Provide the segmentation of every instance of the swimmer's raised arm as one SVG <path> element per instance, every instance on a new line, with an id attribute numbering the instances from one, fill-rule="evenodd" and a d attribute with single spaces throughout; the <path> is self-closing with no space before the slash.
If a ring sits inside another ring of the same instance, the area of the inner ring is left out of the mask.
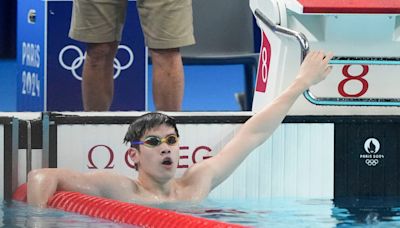
<path id="1" fill-rule="evenodd" d="M 116 198 L 113 196 L 118 195 L 119 190 L 123 185 L 125 181 L 131 183 L 128 178 L 111 172 L 103 171 L 99 171 L 87 173 L 82 173 L 72 170 L 56 168 L 58 169 L 47 168 L 43 169 L 32 170 L 28 175 L 27 190 L 27 200 L 30 205 L 40 207 L 46 207 L 48 199 L 57 191 L 71 191 L 78 192 L 90 195 L 105 197 L 110 198 Z"/>
<path id="2" fill-rule="evenodd" d="M 211 189 L 215 187 L 228 177 L 239 165 L 247 156 L 253 150 L 267 140 L 281 123 L 291 107 L 299 96 L 312 85 L 316 84 L 325 79 L 332 69 L 328 64 L 329 60 L 333 57 L 332 53 L 326 54 L 322 52 L 310 52 L 303 61 L 297 76 L 291 85 L 285 90 L 269 105 L 246 121 L 239 131 L 229 143 L 215 156 L 202 162 L 210 174 L 213 178 L 210 184 Z"/>

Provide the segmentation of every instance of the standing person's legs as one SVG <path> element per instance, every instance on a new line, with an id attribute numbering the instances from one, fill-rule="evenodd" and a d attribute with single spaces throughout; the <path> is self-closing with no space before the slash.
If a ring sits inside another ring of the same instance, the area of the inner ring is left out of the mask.
<path id="1" fill-rule="evenodd" d="M 125 19 L 127 4 L 127 0 L 104 0 L 100 1 L 86 0 L 74 0 L 70 31 L 69 36 L 74 39 L 83 42 L 87 44 L 86 57 L 83 68 L 82 85 L 82 95 L 84 111 L 108 111 L 112 103 L 114 87 L 114 79 L 113 81 L 114 69 L 113 65 L 114 60 L 122 34 L 122 30 Z"/>
<path id="2" fill-rule="evenodd" d="M 145 37 L 145 41 L 151 52 L 153 67 L 153 96 L 155 105 L 157 110 L 168 111 L 180 111 L 182 103 L 184 87 L 184 75 L 181 55 L 178 48 L 194 44 L 192 10 L 192 0 L 137 0 L 137 5 L 139 12 L 142 27 Z"/>
<path id="3" fill-rule="evenodd" d="M 182 62 L 181 55 L 178 49 L 150 49 L 152 57 L 153 69 L 153 95 L 155 106 L 157 110 L 170 111 L 180 111 L 183 97 L 184 87 L 184 75 Z"/>
<path id="4" fill-rule="evenodd" d="M 114 81 L 113 77 L 114 71 L 113 62 L 118 46 L 118 42 L 110 42 L 108 43 L 93 43 L 87 44 L 87 50 L 86 57 L 83 68 L 82 79 L 82 95 L 84 111 L 108 111 L 112 102 L 114 90 Z"/>

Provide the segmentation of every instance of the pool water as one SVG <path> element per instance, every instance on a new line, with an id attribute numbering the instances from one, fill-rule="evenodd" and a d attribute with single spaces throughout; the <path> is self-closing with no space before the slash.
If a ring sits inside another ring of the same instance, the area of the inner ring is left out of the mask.
<path id="1" fill-rule="evenodd" d="M 199 204 L 168 204 L 158 205 L 158 207 L 173 210 L 180 213 L 187 213 L 195 216 L 254 227 L 355 227 L 400 227 L 400 199 L 365 199 L 353 198 L 337 200 L 321 199 L 304 199 L 274 198 L 265 200 L 237 200 L 233 201 L 223 200 L 207 200 Z M 130 225 L 114 223 L 110 221 L 75 214 L 52 209 L 42 209 L 31 207 L 24 203 L 14 202 L 2 202 L 0 205 L 0 227 L 136 227 Z"/>
<path id="2" fill-rule="evenodd" d="M 12 201 L 13 202 L 2 202 L 0 205 L 0 227 L 19 227 L 23 228 L 27 227 L 42 228 L 55 228 L 92 227 L 106 227 L 114 228 L 125 227 L 135 227 L 135 226 L 123 224 L 117 224 L 107 220 L 99 219 L 81 215 L 48 208 L 49 209 L 43 209 L 32 207 L 24 203 Z"/>

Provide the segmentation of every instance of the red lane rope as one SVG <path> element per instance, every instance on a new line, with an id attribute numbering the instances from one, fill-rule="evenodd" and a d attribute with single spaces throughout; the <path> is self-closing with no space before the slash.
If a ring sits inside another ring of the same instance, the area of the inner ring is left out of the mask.
<path id="1" fill-rule="evenodd" d="M 48 207 L 81 214 L 94 217 L 110 220 L 117 223 L 123 223 L 146 227 L 160 228 L 169 227 L 189 228 L 197 227 L 202 228 L 206 227 L 225 228 L 233 228 L 246 227 L 241 225 L 233 224 L 197 217 L 191 215 L 183 214 L 163 209 L 155 208 L 129 203 L 87 195 L 75 192 L 58 191 L 48 200 Z M 17 189 L 13 195 L 13 199 L 19 201 L 26 202 L 27 197 L 27 185 L 23 184 Z"/>

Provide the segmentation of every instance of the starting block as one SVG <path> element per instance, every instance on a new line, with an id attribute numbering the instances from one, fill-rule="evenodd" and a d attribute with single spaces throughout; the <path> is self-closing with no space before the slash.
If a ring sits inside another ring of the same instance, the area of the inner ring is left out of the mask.
<path id="1" fill-rule="evenodd" d="M 398 87 L 400 80 L 399 74 L 400 66 L 400 1 L 390 0 L 250 0 L 250 7 L 262 32 L 262 38 L 256 84 L 253 103 L 253 111 L 257 111 L 273 100 L 284 89 L 292 82 L 297 73 L 302 60 L 309 50 L 317 50 L 332 51 L 335 56 L 330 63 L 333 67 L 332 71 L 326 80 L 310 88 L 295 104 L 289 114 L 294 115 L 392 115 L 400 112 L 400 91 Z"/>

